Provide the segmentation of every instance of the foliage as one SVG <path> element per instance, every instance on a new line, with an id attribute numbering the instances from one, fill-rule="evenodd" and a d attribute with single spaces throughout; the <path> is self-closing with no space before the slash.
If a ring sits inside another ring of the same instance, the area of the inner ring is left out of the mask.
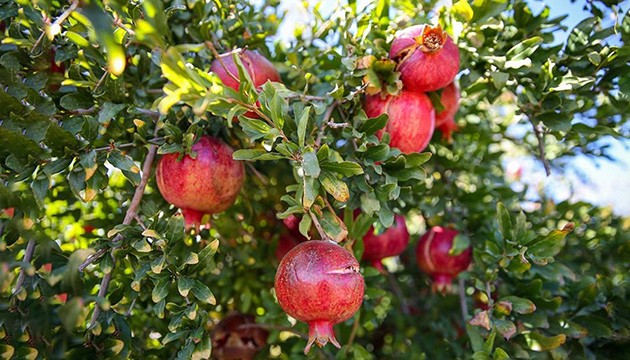
<path id="1" fill-rule="evenodd" d="M 300 359 L 305 341 L 295 334 L 306 332 L 306 326 L 289 320 L 274 299 L 275 247 L 284 227 L 279 219 L 294 214 L 301 218 L 300 231 L 341 240 L 360 257 L 363 236 L 372 220 L 380 227 L 391 226 L 395 212 L 406 215 L 413 243 L 399 259 L 387 262 L 387 276 L 367 266 L 362 269 L 368 290 L 360 312 L 336 329 L 343 348 L 311 351 L 312 358 L 476 358 L 626 358 L 630 356 L 629 221 L 587 203 L 553 202 L 543 194 L 527 212 L 520 209 L 526 192 L 513 190 L 501 163 L 510 152 L 539 155 L 552 171 L 562 172 L 563 159 L 578 153 L 601 155 L 603 136 L 628 137 L 630 34 L 630 14 L 619 13 L 618 1 L 590 1 L 581 3 L 592 15 L 569 31 L 567 42 L 557 38 L 563 18 L 551 18 L 548 7 L 534 12 L 526 2 L 499 0 L 454 1 L 453 7 L 435 8 L 435 1 L 380 0 L 361 9 L 355 0 L 329 11 L 324 5 L 307 5 L 313 21 L 296 29 L 293 40 L 277 37 L 283 13 L 276 0 L 248 3 L 233 1 L 116 1 L 0 0 L 1 40 L 0 57 L 0 209 L 15 208 L 0 215 L 0 351 L 4 358 L 207 358 L 211 350 L 210 335 L 215 324 L 230 311 L 257 314 L 257 322 L 273 331 L 260 358 Z M 403 155 L 374 134 L 386 125 L 386 116 L 369 120 L 361 108 L 365 79 L 384 81 L 389 93 L 399 90 L 396 71 L 384 61 L 365 66 L 366 59 L 384 60 L 395 30 L 432 20 L 434 15 L 460 46 L 462 100 L 454 142 L 447 144 L 436 134 L 426 154 Z M 151 153 L 187 152 L 200 134 L 219 136 L 236 149 L 234 157 L 247 162 L 247 181 L 235 206 L 211 218 L 212 226 L 197 233 L 185 233 L 182 217 L 160 196 L 150 167 L 143 168 Z M 429 279 L 416 268 L 412 247 L 428 226 L 454 224 L 474 245 L 474 266 L 460 277 L 459 294 L 431 295 Z M 258 93 L 246 78 L 237 92 L 227 88 L 208 70 L 217 53 L 240 47 L 255 49 L 275 62 L 285 84 L 266 83 Z M 138 188 L 143 195 L 137 211 L 129 211 Z M 509 136 L 508 128 L 523 127 L 524 136 Z M 352 211 L 360 207 L 365 214 L 353 222 Z M 260 119 L 242 116 L 253 109 Z M 604 21 L 614 14 L 614 24 Z"/>

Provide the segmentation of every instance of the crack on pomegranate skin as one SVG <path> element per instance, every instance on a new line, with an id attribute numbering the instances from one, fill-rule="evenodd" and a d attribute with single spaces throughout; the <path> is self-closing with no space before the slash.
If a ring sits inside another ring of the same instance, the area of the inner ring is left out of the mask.
<path id="1" fill-rule="evenodd" d="M 360 266 L 352 264 L 354 265 L 349 265 L 345 267 L 328 271 L 327 274 L 346 274 L 359 273 L 359 267 Z"/>

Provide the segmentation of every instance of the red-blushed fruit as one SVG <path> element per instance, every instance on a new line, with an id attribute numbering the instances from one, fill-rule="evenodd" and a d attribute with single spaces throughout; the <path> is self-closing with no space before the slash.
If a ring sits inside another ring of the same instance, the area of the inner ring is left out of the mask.
<path id="1" fill-rule="evenodd" d="M 242 50 L 238 55 L 249 75 L 255 88 L 259 88 L 268 81 L 281 82 L 280 76 L 273 64 L 263 56 L 254 51 L 246 50 Z M 211 71 L 220 78 L 224 85 L 238 91 L 240 81 L 236 80 L 239 78 L 238 68 L 233 57 L 233 52 L 231 52 L 220 55 L 220 59 L 215 59 L 211 65 Z M 252 118 L 259 118 L 256 113 L 249 111 L 244 115 Z"/>
<path id="2" fill-rule="evenodd" d="M 424 150 L 428 144 L 433 134 L 435 127 L 435 110 L 429 98 L 426 94 L 409 91 L 403 89 L 398 95 L 382 98 L 378 95 L 366 97 L 364 109 L 367 115 L 372 118 L 387 112 L 389 119 L 384 130 L 391 135 L 390 146 L 398 148 L 402 152 L 407 154 Z M 383 129 L 376 134 L 380 139 L 383 134 Z"/>
<path id="3" fill-rule="evenodd" d="M 299 241 L 294 237 L 292 233 L 284 233 L 280 235 L 278 240 L 278 244 L 274 253 L 278 261 L 281 261 L 284 256 L 292 249 L 298 245 L 302 241 Z"/>
<path id="4" fill-rule="evenodd" d="M 433 281 L 433 291 L 437 290 L 444 293 L 450 288 L 452 281 L 460 272 L 464 271 L 470 266 L 472 258 L 472 248 L 470 247 L 465 250 L 457 256 L 450 255 L 450 250 L 453 245 L 454 238 L 458 235 L 458 231 L 437 226 L 432 228 L 421 237 L 416 249 L 416 255 L 419 268 L 431 277 Z"/>
<path id="5" fill-rule="evenodd" d="M 459 56 L 459 50 L 450 37 L 439 26 L 435 27 L 428 25 L 415 25 L 398 32 L 393 40 L 390 50 L 390 58 L 398 61 L 398 69 L 401 74 L 401 79 L 405 88 L 413 91 L 422 92 L 434 91 L 443 88 L 453 81 L 459 70 L 460 61 Z"/>
<path id="6" fill-rule="evenodd" d="M 440 100 L 444 108 L 441 112 L 436 112 L 436 129 L 442 133 L 442 139 L 443 139 L 450 143 L 452 140 L 452 132 L 456 131 L 458 127 L 454 119 L 454 117 L 458 110 L 459 106 L 460 92 L 455 83 L 451 83 L 442 91 Z"/>
<path id="7" fill-rule="evenodd" d="M 342 247 L 331 241 L 325 240 L 312 240 L 301 243 L 286 254 L 279 265 L 275 279 L 275 290 L 278 301 L 283 310 L 293 318 L 307 323 L 309 327 L 309 340 L 303 352 L 308 353 L 313 343 L 321 347 L 330 342 L 340 349 L 340 346 L 334 335 L 333 325 L 351 318 L 361 305 L 364 293 L 364 281 L 359 271 L 359 264 L 352 254 Z"/>
<path id="8" fill-rule="evenodd" d="M 394 224 L 389 228 L 380 234 L 375 234 L 372 226 L 363 239 L 364 247 L 364 251 L 362 259 L 369 262 L 378 270 L 383 271 L 382 259 L 388 257 L 398 255 L 404 251 L 409 242 L 409 236 L 404 217 L 400 215 L 396 215 Z"/>
<path id="9" fill-rule="evenodd" d="M 156 172 L 157 184 L 162 195 L 166 201 L 180 208 L 188 228 L 200 226 L 203 214 L 213 214 L 221 212 L 232 206 L 236 199 L 244 182 L 244 168 L 242 163 L 232 159 L 233 149 L 219 139 L 208 136 L 202 136 L 199 141 L 192 146 L 192 150 L 196 153 L 196 158 L 186 155 L 178 161 L 179 153 L 166 154 L 159 160 Z"/>
<path id="10" fill-rule="evenodd" d="M 1 211 L 0 210 L 0 214 L 4 213 L 5 214 L 9 217 L 11 218 L 13 217 L 15 212 L 15 208 L 11 207 L 12 208 L 6 208 Z"/>
<path id="11" fill-rule="evenodd" d="M 222 319 L 212 332 L 212 357 L 218 360 L 249 360 L 254 359 L 255 355 L 259 351 L 265 346 L 269 332 L 255 324 L 255 316 L 233 313 Z"/>

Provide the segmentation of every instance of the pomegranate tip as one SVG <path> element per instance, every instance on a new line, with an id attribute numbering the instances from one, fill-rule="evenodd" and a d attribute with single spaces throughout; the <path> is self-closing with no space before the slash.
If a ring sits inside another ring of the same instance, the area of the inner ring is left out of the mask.
<path id="1" fill-rule="evenodd" d="M 309 323 L 309 339 L 304 351 L 305 355 L 309 352 L 311 347 L 314 343 L 320 347 L 320 348 L 324 346 L 329 342 L 333 344 L 336 348 L 341 348 L 341 346 L 335 337 L 333 326 L 332 322 L 326 321 L 316 321 Z"/>

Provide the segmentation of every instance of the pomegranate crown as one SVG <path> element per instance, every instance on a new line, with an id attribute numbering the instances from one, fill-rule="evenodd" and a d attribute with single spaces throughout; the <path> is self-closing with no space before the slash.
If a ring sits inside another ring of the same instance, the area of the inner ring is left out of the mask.
<path id="1" fill-rule="evenodd" d="M 448 35 L 442 28 L 440 25 L 434 27 L 429 25 L 425 25 L 420 36 L 416 37 L 416 41 L 419 45 L 420 50 L 424 52 L 434 52 L 442 48 L 447 39 Z"/>

